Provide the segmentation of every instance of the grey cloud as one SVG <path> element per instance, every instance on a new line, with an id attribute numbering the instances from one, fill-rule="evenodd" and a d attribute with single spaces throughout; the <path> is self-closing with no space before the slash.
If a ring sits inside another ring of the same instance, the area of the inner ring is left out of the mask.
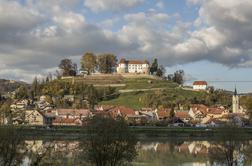
<path id="1" fill-rule="evenodd" d="M 32 9 L 30 9 L 20 5 L 19 3 L 14 1 L 10 1 L 2 0 L 0 3 L 0 31 L 6 33 L 17 33 L 15 34 L 26 32 L 40 23 L 43 19 L 42 15 L 41 15 L 34 10 Z M 3 33 L 0 34 L 3 35 Z"/>
<path id="2" fill-rule="evenodd" d="M 199 12 L 200 15 L 199 18 L 204 24 L 215 29 L 217 32 L 210 32 L 211 38 L 209 35 L 208 39 L 215 40 L 218 42 L 214 48 L 209 48 L 209 52 L 207 58 L 213 61 L 222 63 L 228 65 L 233 66 L 240 65 L 244 61 L 250 61 L 252 57 L 248 54 L 248 50 L 251 49 L 251 45 L 247 44 L 252 42 L 252 1 L 246 0 L 241 1 L 231 0 L 227 1 L 217 0 L 210 1 L 204 1 Z"/>
<path id="3" fill-rule="evenodd" d="M 144 0 L 85 0 L 84 5 L 93 11 L 97 12 L 104 11 L 120 11 L 134 7 L 144 2 Z"/>
<path id="4" fill-rule="evenodd" d="M 84 15 L 65 8 L 63 4 L 56 1 L 51 5 L 49 0 L 43 1 L 25 1 L 28 5 L 24 6 L 15 1 L 9 1 L 5 0 L 0 2 L 1 6 L 15 6 L 16 10 L 15 14 L 9 15 L 12 10 L 7 10 L 4 14 L 0 14 L 0 77 L 10 77 L 29 80 L 35 75 L 40 74 L 45 74 L 50 71 L 55 70 L 59 62 L 63 58 L 68 58 L 79 59 L 84 52 L 91 51 L 97 53 L 106 52 L 110 52 L 114 53 L 120 57 L 152 59 L 157 56 L 161 64 L 169 66 L 204 60 L 220 63 L 229 66 L 234 66 L 243 67 L 252 66 L 252 10 L 252 2 L 248 0 L 237 3 L 237 0 L 229 0 L 229 3 L 223 5 L 223 0 L 199 1 L 200 6 L 199 15 L 197 19 L 198 25 L 192 30 L 193 23 L 187 23 L 177 20 L 176 24 L 169 28 L 171 19 L 176 17 L 155 11 L 128 14 L 124 16 L 126 23 L 116 32 L 88 23 Z M 81 2 L 76 0 L 73 6 Z M 110 9 L 107 6 L 100 10 Z M 117 4 L 120 8 L 123 2 Z M 110 3 L 113 1 L 105 1 Z"/>

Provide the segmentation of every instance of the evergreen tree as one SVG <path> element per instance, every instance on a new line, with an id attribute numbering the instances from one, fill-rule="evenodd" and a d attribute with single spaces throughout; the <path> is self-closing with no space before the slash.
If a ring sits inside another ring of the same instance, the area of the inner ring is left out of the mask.
<path id="1" fill-rule="evenodd" d="M 26 87 L 22 85 L 23 86 L 21 86 L 16 90 L 15 97 L 17 99 L 27 99 L 29 96 L 27 87 Z"/>
<path id="2" fill-rule="evenodd" d="M 38 94 L 39 90 L 39 83 L 37 77 L 35 77 L 32 84 L 31 89 L 31 96 L 33 100 Z"/>
<path id="3" fill-rule="evenodd" d="M 150 72 L 152 75 L 157 72 L 158 68 L 158 62 L 157 58 L 155 58 L 150 68 Z"/>
<path id="4" fill-rule="evenodd" d="M 89 103 L 89 107 L 90 109 L 94 109 L 94 106 L 97 104 L 98 100 L 98 94 L 96 89 L 91 85 L 89 87 L 88 85 L 87 92 L 87 99 Z"/>

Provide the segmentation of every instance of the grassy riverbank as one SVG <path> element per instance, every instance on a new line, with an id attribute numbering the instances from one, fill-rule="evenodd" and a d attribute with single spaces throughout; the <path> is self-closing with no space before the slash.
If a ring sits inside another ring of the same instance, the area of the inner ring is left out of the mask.
<path id="1" fill-rule="evenodd" d="M 213 128 L 177 128 L 157 127 L 131 127 L 131 131 L 135 133 L 139 139 L 145 139 L 162 138 L 166 139 L 171 138 L 171 139 L 178 138 L 184 138 L 191 139 L 189 138 L 200 139 L 213 139 L 226 132 L 227 136 L 229 134 L 230 130 L 229 131 L 225 131 L 225 129 Z M 81 127 L 56 127 L 51 129 L 47 129 L 40 127 L 35 127 L 21 126 L 23 127 L 18 127 L 19 130 L 22 135 L 27 138 L 36 138 L 69 139 L 76 139 L 85 138 L 86 134 L 87 134 L 85 128 Z M 252 128 L 241 128 L 239 133 L 241 139 L 252 139 Z"/>

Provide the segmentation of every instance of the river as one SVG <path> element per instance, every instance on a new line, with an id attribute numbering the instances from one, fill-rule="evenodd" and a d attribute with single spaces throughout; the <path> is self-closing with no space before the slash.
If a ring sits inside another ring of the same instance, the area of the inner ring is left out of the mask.
<path id="1" fill-rule="evenodd" d="M 138 141 L 136 145 L 138 154 L 135 159 L 131 164 L 135 166 L 211 166 L 234 165 L 243 166 L 252 165 L 252 140 L 232 141 L 224 142 L 220 140 L 196 140 L 192 139 L 188 140 L 174 139 L 170 140 L 163 139 L 161 140 L 144 140 Z M 44 165 L 64 165 L 68 166 L 89 165 L 85 162 L 85 158 L 81 153 L 82 142 L 77 140 L 27 140 L 22 143 L 23 148 L 30 152 L 29 155 L 23 156 L 20 165 L 25 166 L 29 166 L 32 158 L 40 156 L 43 164 Z"/>

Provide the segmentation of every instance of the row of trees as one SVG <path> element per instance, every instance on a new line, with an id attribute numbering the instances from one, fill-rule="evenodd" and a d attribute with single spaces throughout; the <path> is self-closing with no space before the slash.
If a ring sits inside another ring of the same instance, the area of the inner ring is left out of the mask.
<path id="1" fill-rule="evenodd" d="M 96 70 L 97 70 L 102 73 L 112 73 L 114 70 L 117 64 L 117 58 L 115 55 L 111 54 L 106 54 L 96 55 L 92 53 L 87 53 L 82 57 L 81 61 L 81 65 L 82 69 L 88 72 L 88 74 L 90 74 Z"/>
<path id="2" fill-rule="evenodd" d="M 98 71 L 101 73 L 111 73 L 115 71 L 115 69 L 118 60 L 116 56 L 112 54 L 105 54 L 95 55 L 94 53 L 88 52 L 83 55 L 80 61 L 81 69 L 87 72 L 88 75 L 96 71 Z M 63 76 L 76 76 L 77 72 L 77 64 L 72 62 L 72 60 L 68 59 L 62 59 L 58 67 L 62 70 L 61 75 Z M 165 69 L 161 64 L 159 67 L 158 60 L 155 58 L 152 63 L 150 67 L 150 74 L 159 76 L 160 77 L 164 77 L 166 73 Z"/>
<path id="3" fill-rule="evenodd" d="M 85 108 L 87 107 L 87 103 L 92 108 L 93 108 L 95 104 L 102 100 L 107 100 L 116 97 L 117 93 L 116 89 L 112 87 L 101 87 L 97 88 L 92 85 L 85 84 L 84 82 L 80 82 L 62 81 L 56 80 L 48 82 L 42 82 L 40 81 L 35 77 L 33 82 L 30 88 L 24 87 L 23 86 L 17 89 L 15 94 L 15 98 L 18 99 L 30 99 L 34 100 L 38 99 L 38 97 L 42 95 L 46 95 L 55 100 L 51 100 L 53 105 L 57 106 L 55 107 Z M 75 99 L 75 103 L 70 103 L 63 99 L 65 95 L 73 95 Z"/>
<path id="4" fill-rule="evenodd" d="M 96 55 L 93 53 L 88 52 L 83 55 L 80 61 L 81 67 L 82 70 L 87 71 L 87 74 L 90 74 L 96 71 L 96 70 L 100 72 L 101 73 L 112 73 L 114 70 L 116 66 L 117 62 L 117 58 L 115 55 L 111 54 L 104 54 Z M 62 72 L 62 76 L 76 76 L 77 72 L 77 64 L 72 62 L 72 60 L 68 59 L 64 59 L 60 61 L 59 67 Z"/>
<path id="5" fill-rule="evenodd" d="M 161 65 L 159 66 L 157 58 L 155 58 L 152 63 L 150 67 L 150 73 L 151 75 L 155 75 L 159 77 L 165 77 L 166 71 L 164 67 L 164 66 Z"/>
<path id="6" fill-rule="evenodd" d="M 184 83 L 184 78 L 185 74 L 184 70 L 178 70 L 173 73 L 175 74 L 168 74 L 167 78 L 166 75 L 166 68 L 165 70 L 164 66 L 158 64 L 158 60 L 155 58 L 152 63 L 150 67 L 150 74 L 152 75 L 156 75 L 156 76 L 164 78 L 170 81 L 172 81 L 179 84 L 179 85 L 183 85 Z"/>
<path id="7" fill-rule="evenodd" d="M 184 83 L 184 77 L 185 73 L 184 70 L 178 70 L 173 73 L 175 74 L 169 74 L 167 78 L 167 80 L 172 81 L 179 84 L 179 85 L 183 85 Z"/>

